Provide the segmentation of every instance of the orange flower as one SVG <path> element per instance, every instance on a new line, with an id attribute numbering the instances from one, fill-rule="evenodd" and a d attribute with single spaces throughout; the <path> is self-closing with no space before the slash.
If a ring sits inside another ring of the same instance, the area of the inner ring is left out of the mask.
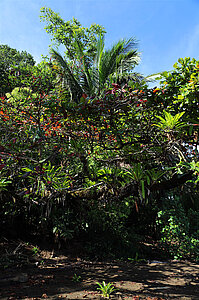
<path id="1" fill-rule="evenodd" d="M 85 100 L 88 96 L 86 95 L 88 94 L 83 93 L 82 96 Z"/>

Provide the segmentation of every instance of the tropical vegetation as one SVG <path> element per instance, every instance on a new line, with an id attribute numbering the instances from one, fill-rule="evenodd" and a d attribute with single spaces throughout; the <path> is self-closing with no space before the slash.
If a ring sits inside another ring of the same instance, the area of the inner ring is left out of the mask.
<path id="1" fill-rule="evenodd" d="M 167 257 L 198 259 L 199 232 L 198 189 L 198 176 L 199 172 L 198 149 L 199 61 L 189 58 L 179 59 L 171 72 L 162 72 L 159 87 L 148 88 L 147 79 L 133 71 L 140 59 L 134 39 L 120 41 L 107 51 L 104 46 L 105 29 L 97 24 L 85 29 L 76 19 L 66 22 L 49 8 L 43 8 L 41 18 L 47 23 L 46 30 L 52 35 L 54 43 L 65 45 L 65 51 L 62 55 L 51 47 L 50 58 L 46 58 L 36 66 L 29 54 L 24 53 L 30 60 L 9 61 L 9 67 L 0 67 L 0 73 L 8 75 L 0 78 L 2 85 L 0 107 L 0 200 L 0 235 L 14 238 L 19 237 L 26 239 L 40 238 L 55 242 L 60 247 L 78 240 L 84 247 L 84 253 L 89 256 L 129 258 L 146 257 L 152 255 L 143 242 L 149 237 L 159 242 L 159 246 Z M 11 48 L 3 45 L 0 48 L 9 52 Z M 11 50 L 20 56 L 18 50 Z"/>

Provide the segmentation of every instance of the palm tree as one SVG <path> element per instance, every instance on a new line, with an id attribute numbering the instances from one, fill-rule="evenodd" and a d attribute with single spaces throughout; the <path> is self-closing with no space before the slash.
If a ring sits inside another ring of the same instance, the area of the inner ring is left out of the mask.
<path id="1" fill-rule="evenodd" d="M 130 73 L 139 62 L 140 60 L 140 56 L 136 49 L 137 43 L 133 37 L 128 40 L 122 40 L 118 42 L 110 49 L 104 51 L 104 38 L 100 37 L 98 41 L 97 50 L 95 61 L 93 67 L 93 73 L 95 77 L 96 91 L 100 91 L 111 74 L 114 76 L 116 80 L 124 74 Z"/>
<path id="2" fill-rule="evenodd" d="M 77 58 L 75 64 L 77 68 L 72 68 L 71 61 L 65 59 L 56 51 L 52 49 L 52 55 L 53 57 L 61 68 L 63 76 L 62 80 L 62 84 L 66 86 L 70 92 L 72 102 L 73 101 L 78 102 L 83 93 L 89 96 L 92 96 L 100 92 L 110 75 L 114 75 L 115 78 L 127 73 L 131 73 L 134 67 L 138 64 L 140 60 L 140 56 L 136 48 L 137 43 L 133 37 L 128 40 L 122 40 L 116 43 L 112 48 L 108 50 L 104 50 L 104 36 L 100 36 L 97 42 L 96 47 L 96 53 L 95 58 L 93 62 L 90 61 L 88 54 L 83 51 L 83 46 L 80 41 L 76 40 L 76 56 Z"/>

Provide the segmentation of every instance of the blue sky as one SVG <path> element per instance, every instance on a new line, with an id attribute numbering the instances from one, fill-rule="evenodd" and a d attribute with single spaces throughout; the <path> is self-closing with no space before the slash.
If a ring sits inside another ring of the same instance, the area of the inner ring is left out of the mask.
<path id="1" fill-rule="evenodd" d="M 107 32 L 106 37 L 106 46 L 107 48 L 122 38 L 135 37 L 139 42 L 139 49 L 142 59 L 140 65 L 135 69 L 144 75 L 148 75 L 166 70 L 171 70 L 175 62 L 181 57 L 193 57 L 199 60 L 199 0 L 0 0 L 0 44 L 6 44 L 18 50 L 25 50 L 33 55 L 37 62 L 41 60 L 41 54 L 47 55 L 50 42 L 50 37 L 44 30 L 44 23 L 39 20 L 40 8 L 43 6 L 49 7 L 56 12 L 59 13 L 64 20 L 69 20 L 73 17 L 77 18 L 86 28 L 93 23 L 96 23 L 104 26 Z"/>

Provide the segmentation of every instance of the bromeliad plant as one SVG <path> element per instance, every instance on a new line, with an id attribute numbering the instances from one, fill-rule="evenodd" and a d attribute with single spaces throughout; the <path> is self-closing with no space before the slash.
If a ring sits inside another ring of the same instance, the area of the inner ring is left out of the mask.
<path id="1" fill-rule="evenodd" d="M 80 282 L 81 280 L 81 276 L 76 274 L 77 273 L 75 273 L 72 278 L 72 281 L 75 282 Z"/>
<path id="2" fill-rule="evenodd" d="M 162 116 L 158 116 L 156 117 L 160 120 L 159 123 L 158 123 L 154 125 L 164 130 L 168 130 L 179 129 L 186 125 L 185 124 L 185 123 L 180 121 L 180 119 L 184 114 L 186 112 L 183 112 L 179 113 L 174 116 L 172 116 L 169 112 L 165 111 L 163 111 L 164 115 L 165 118 L 161 117 Z"/>
<path id="3" fill-rule="evenodd" d="M 112 283 L 110 283 L 106 284 L 104 280 L 101 285 L 99 282 L 96 282 L 96 283 L 99 287 L 96 289 L 102 292 L 102 296 L 105 298 L 109 299 L 110 298 L 110 294 L 114 292 L 115 290 L 116 292 L 116 290 Z"/>

